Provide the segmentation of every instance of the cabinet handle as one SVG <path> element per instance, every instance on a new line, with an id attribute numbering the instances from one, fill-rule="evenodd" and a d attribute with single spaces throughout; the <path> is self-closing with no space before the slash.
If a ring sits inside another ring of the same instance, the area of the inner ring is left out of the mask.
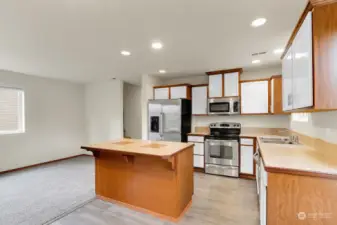
<path id="1" fill-rule="evenodd" d="M 292 94 L 288 94 L 288 106 L 291 106 L 293 103 L 293 99 Z"/>

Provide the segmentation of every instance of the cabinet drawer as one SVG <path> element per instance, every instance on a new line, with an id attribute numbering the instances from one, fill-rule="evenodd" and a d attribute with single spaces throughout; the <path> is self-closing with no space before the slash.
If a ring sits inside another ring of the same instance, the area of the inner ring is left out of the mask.
<path id="1" fill-rule="evenodd" d="M 204 142 L 204 137 L 202 136 L 188 136 L 188 142 Z"/>
<path id="2" fill-rule="evenodd" d="M 204 168 L 204 156 L 194 155 L 194 167 L 200 168 Z"/>
<path id="3" fill-rule="evenodd" d="M 253 147 L 254 143 L 254 139 L 249 139 L 251 138 L 247 139 L 249 138 L 241 138 L 240 141 L 241 139 L 241 144 L 244 145 L 252 145 Z"/>
<path id="4" fill-rule="evenodd" d="M 204 156 L 204 143 L 193 143 L 195 144 L 194 147 L 194 154 L 196 155 L 200 155 Z"/>

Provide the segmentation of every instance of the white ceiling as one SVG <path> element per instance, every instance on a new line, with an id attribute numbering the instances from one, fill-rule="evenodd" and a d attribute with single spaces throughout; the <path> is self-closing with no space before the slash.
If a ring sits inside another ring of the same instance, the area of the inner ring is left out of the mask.
<path id="1" fill-rule="evenodd" d="M 223 69 L 252 66 L 252 53 L 264 51 L 271 51 L 262 58 L 264 64 L 272 64 L 279 63 L 279 56 L 275 56 L 272 52 L 275 48 L 284 47 L 298 19 L 308 0 L 53 0 L 31 0 L 27 1 L 17 0 L 0 0 L 0 69 L 47 77 L 83 82 L 108 79 L 114 77 L 133 83 L 139 83 L 142 74 L 155 74 L 160 69 L 166 69 L 169 73 L 165 75 L 202 73 L 214 69 Z M 262 16 L 268 19 L 265 26 L 258 28 L 252 28 L 250 24 L 252 20 Z M 161 40 L 164 45 L 162 50 L 155 52 L 150 47 L 152 40 Z M 128 57 L 120 56 L 120 51 L 125 49 L 131 51 L 132 55 Z"/>

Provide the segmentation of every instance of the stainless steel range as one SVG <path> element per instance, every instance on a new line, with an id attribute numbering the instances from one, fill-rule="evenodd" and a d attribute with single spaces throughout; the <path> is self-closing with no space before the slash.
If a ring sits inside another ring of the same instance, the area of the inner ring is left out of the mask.
<path id="1" fill-rule="evenodd" d="M 205 147 L 205 172 L 211 174 L 221 175 L 233 177 L 239 177 L 239 152 L 241 127 L 241 123 L 213 123 L 209 125 L 210 131 L 210 135 L 206 136 Z"/>

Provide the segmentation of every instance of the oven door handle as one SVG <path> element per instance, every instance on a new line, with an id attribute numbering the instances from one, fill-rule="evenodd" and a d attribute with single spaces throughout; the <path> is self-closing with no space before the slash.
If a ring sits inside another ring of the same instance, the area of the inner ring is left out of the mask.
<path id="1" fill-rule="evenodd" d="M 204 141 L 208 144 L 212 144 L 213 143 L 218 144 L 220 143 L 225 145 L 226 146 L 231 146 L 227 144 L 230 143 L 237 143 L 238 145 L 239 141 L 237 140 L 218 140 L 210 139 L 206 139 L 206 141 Z"/>

